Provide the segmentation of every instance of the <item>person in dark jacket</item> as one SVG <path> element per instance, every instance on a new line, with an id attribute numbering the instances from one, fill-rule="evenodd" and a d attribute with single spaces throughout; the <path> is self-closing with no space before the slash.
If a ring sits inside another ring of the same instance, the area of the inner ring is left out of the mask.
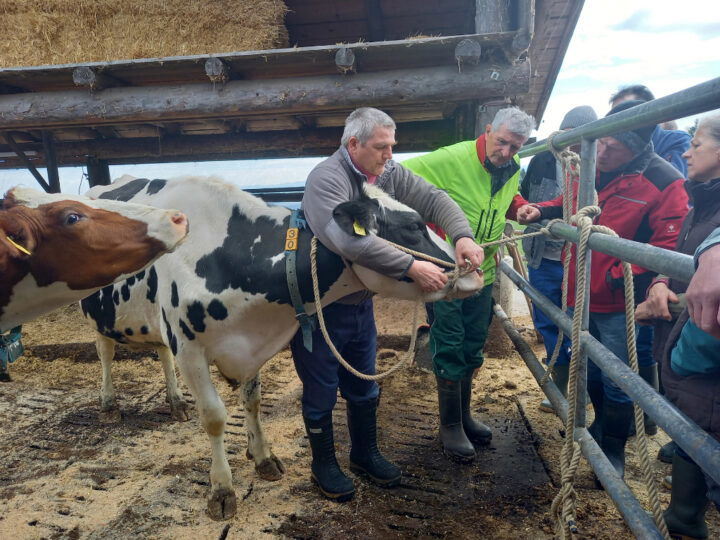
<path id="1" fill-rule="evenodd" d="M 690 137 L 689 133 L 676 129 L 665 129 L 662 125 L 658 125 L 653 132 L 652 137 L 655 152 L 661 157 L 670 163 L 687 178 L 688 172 L 687 165 L 683 155 L 690 147 Z M 632 100 L 651 101 L 655 99 L 654 94 L 644 85 L 637 84 L 621 88 L 618 92 L 612 95 L 609 101 L 612 107 L 614 107 L 624 101 Z"/>
<path id="2" fill-rule="evenodd" d="M 564 242 L 550 239 L 543 235 L 523 239 L 523 246 L 528 268 L 530 284 L 561 308 L 562 296 L 563 265 L 561 255 Z M 545 201 L 556 198 L 563 190 L 561 166 L 549 150 L 533 157 L 528 166 L 527 172 L 522 181 L 520 194 L 531 203 Z M 554 322 L 533 304 L 533 320 L 536 328 L 542 337 L 546 351 L 546 361 L 550 360 L 555 349 L 559 331 Z M 570 353 L 570 336 L 564 336 L 552 374 L 553 380 L 563 394 L 567 396 L 567 389 Z M 560 125 L 560 130 L 568 130 L 579 127 L 598 119 L 595 111 L 589 106 L 578 106 L 567 112 Z M 546 412 L 555 412 L 552 405 L 547 398 L 540 403 L 540 409 Z M 580 148 L 572 148 L 577 153 Z"/>
<path id="3" fill-rule="evenodd" d="M 667 398 L 704 429 L 720 441 L 720 340 L 699 328 L 691 321 L 685 298 L 686 283 L 659 275 L 651 284 L 646 301 L 639 305 L 636 311 L 636 320 L 652 321 L 656 328 L 654 349 L 662 368 L 663 382 Z M 683 155 L 688 161 L 690 182 L 685 185 L 693 205 L 682 227 L 676 251 L 687 254 L 701 252 L 712 242 L 713 234 L 717 236 L 716 242 L 720 241 L 720 143 L 720 114 L 701 119 L 690 149 Z M 673 443 L 661 449 L 661 456 L 669 457 L 673 463 L 671 504 L 664 515 L 671 534 L 685 535 L 691 538 L 706 538 L 708 533 L 704 518 L 708 496 L 720 505 L 720 487 L 696 465 L 680 447 Z M 717 267 L 720 254 L 710 253 L 716 260 L 703 258 L 702 264 Z M 701 293 L 704 301 L 710 294 Z M 696 279 L 703 279 L 699 271 Z M 720 252 L 720 247 L 714 247 L 715 251 Z"/>
<path id="4" fill-rule="evenodd" d="M 603 211 L 596 222 L 612 229 L 621 237 L 672 250 L 676 244 L 681 224 L 687 213 L 687 195 L 681 173 L 654 153 L 650 138 L 655 126 L 645 126 L 598 139 L 596 188 L 598 195 L 598 204 Z M 591 334 L 621 360 L 628 364 L 624 285 L 621 261 L 615 257 L 594 251 L 591 260 L 590 292 L 589 305 Z M 624 472 L 624 450 L 633 416 L 632 400 L 593 363 L 588 362 L 587 388 L 596 414 L 590 430 L 621 477 Z M 520 223 L 529 223 L 545 218 L 559 217 L 562 212 L 562 196 L 554 200 L 523 207 L 517 211 Z M 636 298 L 641 298 L 656 274 L 632 264 Z M 568 306 L 575 306 L 575 261 L 572 260 L 569 273 Z M 641 101 L 626 101 L 611 109 L 608 116 L 641 104 Z M 571 249 L 575 260 L 575 246 Z"/>

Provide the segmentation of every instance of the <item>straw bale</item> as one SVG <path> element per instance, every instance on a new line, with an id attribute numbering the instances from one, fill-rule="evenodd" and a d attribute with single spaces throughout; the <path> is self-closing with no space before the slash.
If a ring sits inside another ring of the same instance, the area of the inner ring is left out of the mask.
<path id="1" fill-rule="evenodd" d="M 288 42 L 284 19 L 287 8 L 283 0 L 0 0 L 0 67 L 56 64 L 216 53 L 286 47 Z"/>

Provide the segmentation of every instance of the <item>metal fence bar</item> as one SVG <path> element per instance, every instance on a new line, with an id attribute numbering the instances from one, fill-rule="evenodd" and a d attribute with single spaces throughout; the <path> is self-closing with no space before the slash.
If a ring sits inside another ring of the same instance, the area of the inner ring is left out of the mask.
<path id="1" fill-rule="evenodd" d="M 685 282 L 689 282 L 694 272 L 694 266 L 693 257 L 654 246 L 622 238 L 614 237 L 598 232 L 592 232 L 588 242 L 588 248 L 622 259 L 626 261 Z M 555 222 L 550 226 L 550 230 L 555 237 L 578 243 L 579 235 L 577 228 L 560 222 Z M 537 223 L 529 225 L 530 230 L 537 230 L 543 225 Z"/>
<path id="2" fill-rule="evenodd" d="M 553 144 L 558 150 L 570 145 L 580 142 L 582 138 L 594 139 L 646 125 L 655 124 L 712 110 L 720 107 L 720 77 L 663 97 L 642 104 L 557 135 L 553 140 Z M 522 159 L 550 149 L 546 139 L 523 147 L 518 154 Z"/>
<path id="3" fill-rule="evenodd" d="M 591 465 L 601 483 L 623 516 L 636 538 L 649 539 L 662 538 L 652 518 L 643 508 L 602 451 L 597 443 L 584 426 L 576 426 L 575 439 L 581 444 L 581 451 Z M 494 304 L 494 312 L 528 368 L 539 384 L 542 379 L 545 371 L 529 345 L 514 326 L 499 304 Z M 563 423 L 567 421 L 568 403 L 555 384 L 551 381 L 547 381 L 541 387 L 553 405 Z"/>
<path id="4" fill-rule="evenodd" d="M 679 444 L 703 470 L 720 484 L 720 443 L 703 430 L 661 396 L 640 377 L 599 342 L 588 334 L 582 334 L 580 343 L 585 347 L 592 361 L 621 388 L 628 396 L 639 404 L 647 414 L 657 422 L 675 442 Z M 534 288 L 511 267 L 502 261 L 500 268 L 554 323 L 566 333 L 571 327 L 571 319 L 548 299 Z"/>

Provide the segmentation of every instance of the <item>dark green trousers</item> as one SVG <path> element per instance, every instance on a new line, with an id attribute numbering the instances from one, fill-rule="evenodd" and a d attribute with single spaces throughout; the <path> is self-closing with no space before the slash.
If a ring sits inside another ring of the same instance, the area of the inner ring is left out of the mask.
<path id="1" fill-rule="evenodd" d="M 485 286 L 482 291 L 468 298 L 446 302 L 441 301 L 433 303 L 434 319 L 430 332 L 430 350 L 432 355 L 434 372 L 439 377 L 450 380 L 460 380 L 472 375 L 472 372 L 483 364 L 483 348 L 487 338 L 489 326 L 492 318 L 492 286 Z"/>

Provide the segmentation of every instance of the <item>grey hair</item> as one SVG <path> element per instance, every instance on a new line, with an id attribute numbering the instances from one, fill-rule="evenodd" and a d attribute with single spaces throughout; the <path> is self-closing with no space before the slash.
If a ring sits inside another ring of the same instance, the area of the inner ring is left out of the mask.
<path id="1" fill-rule="evenodd" d="M 700 119 L 696 130 L 704 129 L 714 141 L 716 145 L 720 146 L 720 112 L 715 112 Z"/>
<path id="2" fill-rule="evenodd" d="M 492 127 L 493 131 L 497 131 L 503 125 L 512 133 L 523 137 L 527 139 L 530 135 L 531 131 L 536 128 L 535 119 L 531 116 L 524 112 L 517 107 L 509 107 L 498 110 L 492 122 Z"/>
<path id="3" fill-rule="evenodd" d="M 396 125 L 392 118 L 386 113 L 376 108 L 363 107 L 355 110 L 347 117 L 341 141 L 342 146 L 347 145 L 351 137 L 356 137 L 363 146 L 371 137 L 376 127 L 380 127 L 396 129 Z"/>

